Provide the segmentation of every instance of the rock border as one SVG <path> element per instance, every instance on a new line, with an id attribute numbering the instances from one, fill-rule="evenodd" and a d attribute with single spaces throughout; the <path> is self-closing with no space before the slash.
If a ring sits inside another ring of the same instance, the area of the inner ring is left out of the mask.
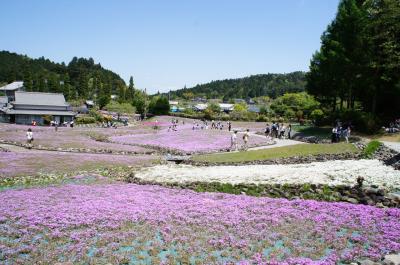
<path id="1" fill-rule="evenodd" d="M 199 192 L 219 192 L 235 194 L 244 194 L 252 196 L 259 196 L 277 198 L 285 198 L 290 200 L 299 199 L 310 199 L 331 202 L 346 202 L 356 204 L 361 204 L 379 207 L 393 207 L 400 208 L 400 194 L 394 193 L 390 193 L 386 190 L 373 185 L 371 186 L 362 186 L 362 177 L 359 183 L 353 186 L 341 185 L 333 186 L 318 184 L 263 184 L 245 183 L 235 184 L 215 182 L 203 182 L 199 181 L 191 182 L 166 182 L 162 183 L 155 181 L 150 181 L 135 177 L 135 173 L 133 172 L 126 176 L 125 181 L 141 185 L 155 185 L 172 188 L 185 189 L 190 189 Z"/>

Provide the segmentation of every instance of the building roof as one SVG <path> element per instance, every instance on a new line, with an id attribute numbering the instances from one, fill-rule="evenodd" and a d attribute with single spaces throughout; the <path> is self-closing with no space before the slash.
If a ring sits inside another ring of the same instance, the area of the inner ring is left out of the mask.
<path id="1" fill-rule="evenodd" d="M 248 107 L 248 111 L 258 113 L 260 112 L 260 107 L 256 105 L 249 105 Z"/>
<path id="2" fill-rule="evenodd" d="M 234 109 L 234 105 L 232 104 L 223 103 L 219 103 L 219 107 L 223 110 L 232 110 Z"/>
<path id="3" fill-rule="evenodd" d="M 87 100 L 86 99 L 85 104 L 92 106 L 94 106 L 94 101 L 92 100 Z"/>
<path id="4" fill-rule="evenodd" d="M 14 90 L 18 90 L 18 89 L 23 87 L 23 81 L 17 81 L 13 82 L 9 84 L 2 87 L 0 87 L 0 90 L 6 91 L 6 90 L 10 91 Z"/>
<path id="5" fill-rule="evenodd" d="M 5 111 L 7 115 L 8 114 L 12 114 L 27 115 L 42 115 L 61 116 L 74 116 L 77 114 L 71 111 L 61 111 L 43 110 L 19 110 L 9 109 Z"/>
<path id="6" fill-rule="evenodd" d="M 196 104 L 194 107 L 195 109 L 200 110 L 204 110 L 209 106 L 206 104 Z"/>
<path id="7" fill-rule="evenodd" d="M 29 105 L 51 106 L 70 106 L 66 102 L 64 97 L 63 94 L 53 93 L 32 92 L 28 92 L 16 91 L 15 94 L 15 100 L 12 104 Z"/>

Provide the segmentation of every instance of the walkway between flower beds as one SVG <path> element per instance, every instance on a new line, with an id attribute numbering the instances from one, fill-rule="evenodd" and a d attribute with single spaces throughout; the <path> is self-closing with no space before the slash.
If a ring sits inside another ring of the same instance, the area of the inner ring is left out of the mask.
<path id="1" fill-rule="evenodd" d="M 267 149 L 279 147 L 294 145 L 301 144 L 307 144 L 307 143 L 299 141 L 288 139 L 274 139 L 275 143 L 276 144 L 270 145 L 260 146 L 247 149 L 249 150 L 254 150 Z"/>

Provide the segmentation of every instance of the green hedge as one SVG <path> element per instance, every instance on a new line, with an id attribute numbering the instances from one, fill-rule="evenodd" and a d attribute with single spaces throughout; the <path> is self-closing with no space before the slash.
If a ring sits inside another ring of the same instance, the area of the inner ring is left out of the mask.
<path id="1" fill-rule="evenodd" d="M 75 121 L 76 121 L 76 124 L 87 124 L 96 123 L 96 119 L 94 117 L 88 116 L 84 116 L 80 117 L 77 117 Z"/>

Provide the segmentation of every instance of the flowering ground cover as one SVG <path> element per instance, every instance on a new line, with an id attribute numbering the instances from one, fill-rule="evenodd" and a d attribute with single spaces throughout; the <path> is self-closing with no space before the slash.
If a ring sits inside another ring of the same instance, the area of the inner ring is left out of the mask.
<path id="1" fill-rule="evenodd" d="M 231 134 L 227 129 L 223 130 L 199 129 L 193 130 L 193 123 L 187 122 L 184 124 L 179 124 L 176 131 L 170 131 L 165 126 L 158 130 L 154 130 L 148 133 L 119 135 L 110 137 L 111 141 L 118 143 L 134 145 L 144 145 L 153 146 L 176 150 L 190 153 L 203 152 L 210 152 L 214 151 L 225 150 L 229 148 L 231 144 L 230 136 Z M 266 138 L 256 135 L 251 135 L 249 138 L 249 146 L 260 145 L 266 145 L 267 143 Z M 242 135 L 240 132 L 237 137 L 239 146 L 243 144 Z"/>
<path id="2" fill-rule="evenodd" d="M 173 183 L 214 182 L 234 184 L 317 184 L 333 186 L 344 185 L 354 186 L 357 182 L 357 177 L 363 176 L 365 185 L 376 185 L 391 191 L 400 191 L 400 171 L 396 170 L 392 167 L 384 165 L 380 160 L 337 160 L 336 161 L 316 162 L 305 164 L 273 165 L 254 165 L 232 166 L 210 166 L 172 165 L 157 165 L 152 167 L 148 167 L 135 173 L 135 177 L 145 181 L 157 183 Z"/>
<path id="3" fill-rule="evenodd" d="M 0 264 L 31 264 L 65 262 L 69 261 L 78 264 L 178 264 L 292 264 L 335 264 L 353 261 L 359 258 L 378 259 L 387 253 L 400 251 L 400 209 L 391 208 L 383 209 L 368 206 L 343 203 L 330 203 L 302 200 L 275 199 L 213 193 L 197 193 L 187 190 L 166 189 L 162 187 L 127 184 L 71 185 L 19 190 L 0 191 Z"/>
<path id="4" fill-rule="evenodd" d="M 36 175 L 46 173 L 67 173 L 85 170 L 92 170 L 100 168 L 119 166 L 136 166 L 149 164 L 156 159 L 155 157 L 146 155 L 128 156 L 122 155 L 100 154 L 73 153 L 44 151 L 26 150 L 27 151 L 13 152 L 0 152 L 0 183 L 2 178 L 10 178 L 19 176 Z"/>
<path id="5" fill-rule="evenodd" d="M 22 143 L 26 143 L 26 132 L 28 128 L 32 128 L 34 136 L 34 145 L 53 148 L 61 148 L 65 149 L 72 148 L 82 148 L 94 150 L 128 151 L 132 152 L 143 153 L 152 152 L 153 150 L 137 146 L 132 146 L 115 143 L 104 142 L 98 141 L 90 136 L 95 135 L 103 135 L 105 139 L 110 136 L 130 133 L 147 132 L 147 130 L 137 130 L 140 128 L 121 128 L 117 129 L 105 128 L 74 128 L 60 127 L 56 133 L 54 127 L 41 127 L 39 126 L 35 127 L 23 125 L 7 124 L 0 124 L 0 139 L 13 142 Z"/>

